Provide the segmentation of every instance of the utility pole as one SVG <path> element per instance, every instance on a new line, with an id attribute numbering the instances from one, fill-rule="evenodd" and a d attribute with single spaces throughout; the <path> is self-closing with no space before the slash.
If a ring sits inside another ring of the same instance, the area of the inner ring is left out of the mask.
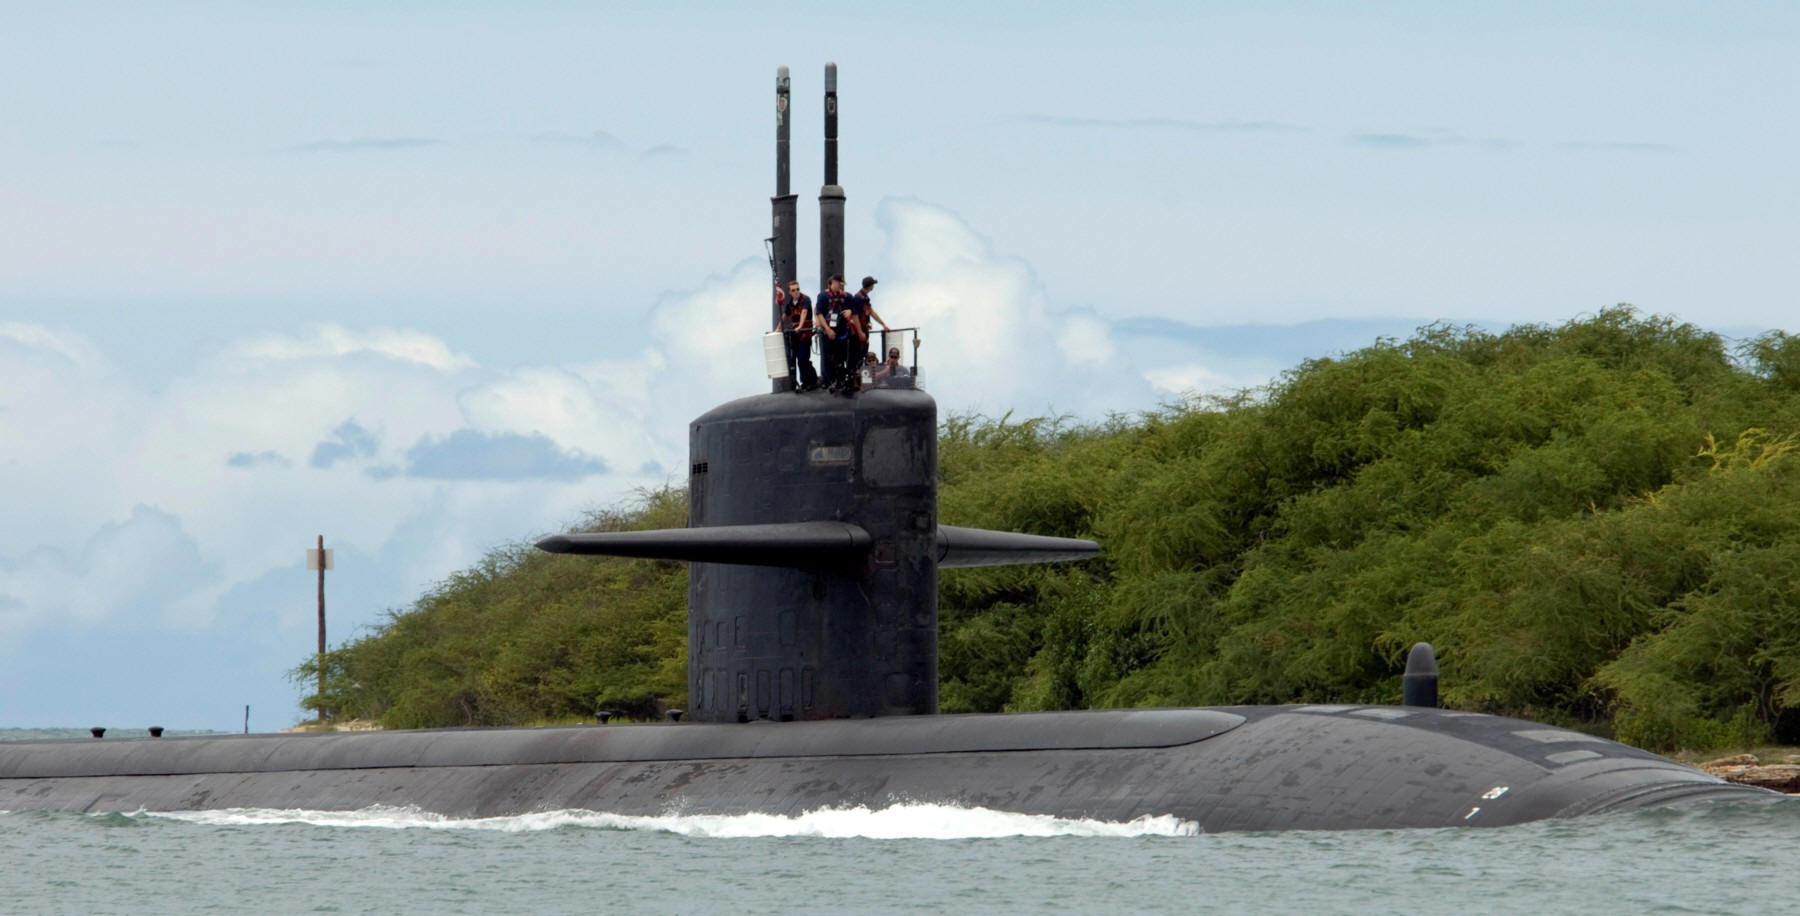
<path id="1" fill-rule="evenodd" d="M 322 725 L 326 719 L 328 713 L 323 704 L 326 680 L 325 659 L 326 649 L 325 572 L 333 566 L 333 552 L 325 549 L 322 533 L 317 539 L 317 548 L 307 550 L 308 570 L 318 570 L 317 589 L 318 652 L 318 694 L 320 698 L 319 719 Z"/>

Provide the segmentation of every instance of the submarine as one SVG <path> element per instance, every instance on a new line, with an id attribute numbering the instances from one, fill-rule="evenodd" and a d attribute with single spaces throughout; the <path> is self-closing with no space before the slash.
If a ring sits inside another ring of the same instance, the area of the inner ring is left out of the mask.
<path id="1" fill-rule="evenodd" d="M 656 558 L 689 562 L 688 701 L 684 722 L 0 743 L 0 809 L 117 812 L 245 808 L 343 810 L 394 805 L 454 817 L 492 817 L 574 808 L 628 815 L 770 813 L 928 803 L 1117 822 L 1172 816 L 1200 831 L 1491 826 L 1704 801 L 1779 799 L 1777 792 L 1733 784 L 1648 752 L 1582 733 L 1506 717 L 1437 708 L 1435 666 L 1429 646 L 1414 646 L 1401 705 L 1331 704 L 939 715 L 936 594 L 939 570 L 1018 563 L 1078 562 L 1100 551 L 1093 541 L 943 525 L 937 517 L 937 404 L 918 382 L 915 344 L 912 373 L 844 395 L 797 389 L 769 346 L 770 390 L 717 406 L 689 424 L 689 524 L 678 530 L 561 534 L 537 545 L 556 553 Z M 796 198 L 789 189 L 789 75 L 782 67 L 776 80 L 777 174 L 769 248 L 777 289 L 795 277 Z M 837 181 L 837 68 L 825 69 L 825 180 L 820 195 L 820 278 L 842 273 L 844 191 Z"/>

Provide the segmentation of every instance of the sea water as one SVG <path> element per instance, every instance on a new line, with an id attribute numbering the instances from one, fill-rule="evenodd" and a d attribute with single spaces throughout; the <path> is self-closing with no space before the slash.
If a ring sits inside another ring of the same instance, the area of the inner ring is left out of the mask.
<path id="1" fill-rule="evenodd" d="M 406 809 L 376 808 L 353 812 L 250 810 L 131 814 L 0 813 L 0 910 L 7 913 L 246 912 L 311 913 L 574 913 L 1115 912 L 1611 912 L 1776 913 L 1800 907 L 1800 797 L 1769 804 L 1724 803 L 1490 828 L 1199 834 L 1191 823 L 1165 816 L 1113 824 L 933 805 L 818 811 L 795 815 L 625 817 L 579 810 L 489 819 L 454 819 Z"/>

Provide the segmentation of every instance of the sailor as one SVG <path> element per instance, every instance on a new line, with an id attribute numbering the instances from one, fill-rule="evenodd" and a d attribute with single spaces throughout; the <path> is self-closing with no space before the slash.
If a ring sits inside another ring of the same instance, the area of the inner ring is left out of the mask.
<path id="1" fill-rule="evenodd" d="M 889 384 L 891 380 L 909 376 L 910 372 L 907 366 L 900 362 L 900 351 L 898 347 L 890 347 L 887 352 L 887 358 L 872 373 L 874 380 L 879 384 Z"/>
<path id="2" fill-rule="evenodd" d="M 812 300 L 802 292 L 799 281 L 789 281 L 783 301 L 781 328 L 787 352 L 789 382 L 797 382 L 794 389 L 800 393 L 818 388 L 818 379 L 811 360 L 813 329 Z"/>
<path id="3" fill-rule="evenodd" d="M 845 341 L 854 352 L 846 353 L 846 365 L 855 368 L 860 368 L 864 361 L 863 356 L 869 352 L 870 321 L 880 324 L 884 332 L 891 331 L 889 327 L 872 305 L 871 294 L 878 281 L 872 276 L 865 276 L 862 280 L 861 287 L 858 293 L 851 297 L 851 310 L 854 314 L 857 322 L 857 333 Z"/>
<path id="4" fill-rule="evenodd" d="M 822 384 L 827 388 L 835 390 L 843 386 L 847 375 L 845 368 L 846 341 L 851 332 L 848 326 L 849 297 L 844 290 L 844 278 L 840 275 L 834 275 L 828 280 L 827 289 L 819 293 L 815 305 L 815 330 L 824 336 L 820 339 L 821 364 L 823 368 Z"/>

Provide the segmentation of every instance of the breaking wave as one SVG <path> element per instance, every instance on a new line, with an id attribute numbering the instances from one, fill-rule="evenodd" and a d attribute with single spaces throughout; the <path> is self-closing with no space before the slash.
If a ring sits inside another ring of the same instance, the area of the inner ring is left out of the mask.
<path id="1" fill-rule="evenodd" d="M 711 838 L 797 837 L 893 839 L 960 839 L 1014 837 L 1103 837 L 1192 836 L 1200 833 L 1195 823 L 1169 815 L 1145 816 L 1124 822 L 1064 818 L 934 804 L 901 804 L 883 808 L 823 808 L 791 816 L 772 814 L 631 816 L 581 810 L 564 810 L 491 818 L 454 818 L 410 808 L 376 806 L 353 811 L 247 809 L 135 814 L 217 826 L 304 824 L 312 826 L 393 829 L 478 830 L 518 833 L 573 828 L 654 832 Z"/>

